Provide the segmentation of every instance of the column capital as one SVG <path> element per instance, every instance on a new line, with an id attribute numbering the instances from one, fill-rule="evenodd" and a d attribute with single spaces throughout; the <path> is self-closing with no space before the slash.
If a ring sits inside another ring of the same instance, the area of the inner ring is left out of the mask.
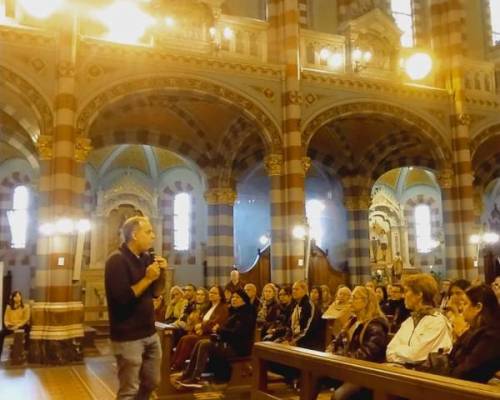
<path id="1" fill-rule="evenodd" d="M 209 205 L 234 205 L 237 195 L 236 191 L 231 188 L 226 188 L 216 188 L 208 189 L 204 194 L 205 199 Z"/>
<path id="2" fill-rule="evenodd" d="M 40 160 L 45 160 L 43 161 L 51 160 L 53 157 L 53 136 L 49 135 L 40 135 L 37 141 L 36 146 L 38 150 Z"/>
<path id="3" fill-rule="evenodd" d="M 283 157 L 282 154 L 278 154 L 274 153 L 275 154 L 270 154 L 265 158 L 264 163 L 268 176 L 278 176 L 282 174 Z"/>
<path id="4" fill-rule="evenodd" d="M 302 160 L 302 165 L 304 172 L 304 174 L 308 174 L 307 173 L 311 166 L 312 161 L 310 157 L 306 156 L 303 156 L 301 162 Z"/>
<path id="5" fill-rule="evenodd" d="M 88 157 L 89 153 L 93 148 L 91 144 L 91 139 L 87 137 L 79 136 L 77 136 L 75 142 L 75 160 L 78 162 L 82 163 L 86 161 Z"/>
<path id="6" fill-rule="evenodd" d="M 349 211 L 362 210 L 367 210 L 370 208 L 371 202 L 371 196 L 367 195 L 351 197 L 346 197 L 344 200 L 344 204 L 345 208 Z"/>
<path id="7" fill-rule="evenodd" d="M 445 168 L 441 170 L 440 170 L 437 175 L 437 180 L 439 184 L 442 189 L 449 189 L 452 187 L 453 183 L 453 179 L 454 173 L 452 168 Z"/>
<path id="8" fill-rule="evenodd" d="M 471 123 L 471 114 L 461 113 L 456 116 L 456 120 L 459 126 L 460 125 L 465 126 L 469 126 Z"/>

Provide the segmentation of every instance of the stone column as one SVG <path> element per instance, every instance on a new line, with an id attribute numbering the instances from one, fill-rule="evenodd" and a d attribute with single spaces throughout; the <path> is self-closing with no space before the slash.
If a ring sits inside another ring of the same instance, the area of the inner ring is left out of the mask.
<path id="1" fill-rule="evenodd" d="M 282 183 L 283 177 L 282 173 L 283 169 L 283 156 L 280 154 L 271 154 L 266 157 L 264 164 L 270 180 L 270 194 L 271 232 L 271 278 L 272 282 L 285 282 L 285 275 L 284 268 L 286 265 L 286 226 L 283 213 L 284 207 L 283 200 Z"/>
<path id="2" fill-rule="evenodd" d="M 208 229 L 207 252 L 207 268 L 206 285 L 219 284 L 224 284 L 229 280 L 230 272 L 234 264 L 234 236 L 233 213 L 234 203 L 236 199 L 236 193 L 233 189 L 226 187 L 209 189 L 205 193 L 205 197 L 208 207 Z"/>
<path id="3" fill-rule="evenodd" d="M 344 202 L 347 212 L 348 236 L 348 253 L 347 257 L 351 284 L 362 284 L 371 279 L 370 258 L 369 245 L 370 247 L 369 228 L 369 209 L 371 202 L 370 196 L 362 193 L 357 183 L 360 177 L 349 177 L 344 179 Z"/>
<path id="4" fill-rule="evenodd" d="M 40 224 L 53 223 L 65 217 L 74 221 L 83 217 L 83 195 L 85 188 L 83 166 L 90 148 L 89 138 L 75 136 L 75 111 L 77 107 L 75 93 L 75 60 L 77 33 L 75 15 L 64 15 L 60 20 L 57 60 L 57 88 L 54 104 L 56 117 L 52 135 L 44 134 L 37 140 L 41 163 L 39 188 L 40 196 Z M 48 236 L 40 236 L 37 247 L 38 265 L 34 278 L 32 318 L 30 349 L 30 361 L 38 363 L 62 364 L 82 359 L 82 354 L 78 343 L 83 336 L 83 307 L 80 283 L 72 281 L 76 237 L 73 233 L 59 233 Z"/>

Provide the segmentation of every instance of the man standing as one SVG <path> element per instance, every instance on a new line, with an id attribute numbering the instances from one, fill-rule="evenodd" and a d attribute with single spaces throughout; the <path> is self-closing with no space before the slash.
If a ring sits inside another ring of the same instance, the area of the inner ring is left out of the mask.
<path id="1" fill-rule="evenodd" d="M 235 268 L 231 271 L 230 276 L 230 282 L 225 286 L 225 290 L 229 290 L 232 293 L 239 289 L 243 289 L 244 288 L 244 284 L 240 279 L 239 271 Z"/>
<path id="2" fill-rule="evenodd" d="M 164 258 L 148 253 L 153 244 L 155 237 L 152 226 L 146 217 L 135 216 L 126 220 L 122 228 L 124 243 L 108 258 L 105 268 L 105 283 L 112 345 L 112 349 L 117 361 L 119 385 L 117 400 L 128 399 L 147 400 L 160 382 L 161 347 L 155 328 L 153 298 L 159 296 L 164 289 L 167 263 Z"/>

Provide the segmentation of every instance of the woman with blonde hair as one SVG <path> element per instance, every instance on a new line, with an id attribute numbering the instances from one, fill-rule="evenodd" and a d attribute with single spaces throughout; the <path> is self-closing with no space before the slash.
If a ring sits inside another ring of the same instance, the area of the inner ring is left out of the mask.
<path id="1" fill-rule="evenodd" d="M 187 303 L 187 301 L 184 297 L 184 292 L 180 286 L 174 286 L 170 289 L 169 300 L 165 315 L 165 323 L 172 323 L 178 320 L 182 314 Z"/>
<path id="2" fill-rule="evenodd" d="M 268 283 L 263 287 L 262 291 L 261 304 L 257 314 L 257 326 L 261 328 L 261 336 L 264 337 L 267 333 L 270 326 L 276 322 L 280 314 L 280 309 L 278 301 L 278 288 L 272 283 Z"/>
<path id="3" fill-rule="evenodd" d="M 376 295 L 374 291 L 363 286 L 356 286 L 352 293 L 351 308 L 353 315 L 349 320 L 340 333 L 331 343 L 327 348 L 326 352 L 332 352 L 337 355 L 375 362 L 383 362 L 385 358 L 386 349 L 388 341 L 389 323 L 380 308 Z M 341 383 L 335 390 L 334 400 L 342 400 L 353 399 L 369 391 L 361 386 L 347 382 Z M 338 382 L 333 386 L 338 386 Z"/>

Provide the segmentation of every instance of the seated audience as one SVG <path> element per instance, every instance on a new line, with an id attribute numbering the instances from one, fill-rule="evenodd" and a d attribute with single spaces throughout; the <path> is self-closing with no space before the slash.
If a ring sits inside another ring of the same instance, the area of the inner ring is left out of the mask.
<path id="1" fill-rule="evenodd" d="M 185 301 L 184 307 L 180 316 L 174 323 L 180 330 L 185 331 L 181 333 L 183 334 L 187 330 L 186 327 L 187 322 L 193 311 L 200 308 L 203 305 L 198 303 L 198 299 L 196 297 L 196 287 L 192 284 L 187 284 L 183 289 L 183 297 Z M 208 296 L 205 296 L 205 292 L 201 294 L 204 295 L 204 302 L 208 304 Z M 201 290 L 205 290 L 204 288 Z"/>
<path id="2" fill-rule="evenodd" d="M 444 311 L 444 310 L 447 305 L 449 298 L 449 291 L 451 283 L 451 281 L 447 279 L 443 279 L 441 282 L 440 292 L 439 297 L 439 308 Z"/>
<path id="3" fill-rule="evenodd" d="M 279 317 L 280 309 L 277 299 L 277 288 L 273 283 L 268 283 L 263 287 L 262 294 L 261 305 L 257 315 L 257 324 L 261 329 L 261 337 L 265 337 L 269 328 L 276 322 Z"/>
<path id="4" fill-rule="evenodd" d="M 322 312 L 325 312 L 333 301 L 330 289 L 328 286 L 329 285 L 321 285 L 320 287 L 322 292 L 323 308 Z"/>
<path id="5" fill-rule="evenodd" d="M 381 285 L 380 285 L 376 287 L 375 292 L 380 308 L 385 315 L 391 315 L 392 308 L 388 300 L 388 298 L 387 291 L 385 287 Z"/>
<path id="6" fill-rule="evenodd" d="M 340 332 L 343 327 L 347 322 L 351 315 L 351 290 L 346 286 L 339 286 L 336 295 L 335 300 L 323 314 L 321 318 L 328 320 L 333 320 L 333 324 L 329 323 L 329 327 L 328 337 L 336 337 Z"/>
<path id="7" fill-rule="evenodd" d="M 182 386 L 189 387 L 200 387 L 200 377 L 207 365 L 209 359 L 214 368 L 216 378 L 228 380 L 230 373 L 230 366 L 229 362 L 230 358 L 247 356 L 251 353 L 253 342 L 256 318 L 255 320 L 255 314 L 248 295 L 244 290 L 238 289 L 232 294 L 230 313 L 228 319 L 221 325 L 214 325 L 212 331 L 217 333 L 217 340 L 207 339 L 203 339 L 197 342 L 191 354 L 189 363 L 182 376 L 179 382 Z"/>
<path id="8" fill-rule="evenodd" d="M 320 287 L 316 285 L 311 288 L 309 295 L 310 299 L 318 310 L 322 313 L 323 311 L 323 306 L 322 291 Z"/>
<path id="9" fill-rule="evenodd" d="M 325 332 L 321 328 L 321 323 L 320 312 L 313 304 L 308 295 L 308 289 L 307 282 L 303 281 L 294 282 L 292 289 L 292 295 L 296 305 L 292 313 L 290 323 L 290 329 L 287 336 L 284 337 L 282 342 L 290 345 L 307 348 L 315 350 L 322 350 L 324 347 L 324 338 Z"/>
<path id="10" fill-rule="evenodd" d="M 226 284 L 224 288 L 225 292 L 226 290 L 228 291 L 232 294 L 234 292 L 239 289 L 243 289 L 245 284 L 240 280 L 240 276 L 239 272 L 235 267 L 230 273 L 230 282 Z M 230 295 L 228 300 L 226 296 L 226 300 L 227 299 L 229 304 L 229 302 L 231 297 Z"/>
<path id="11" fill-rule="evenodd" d="M 228 304 L 230 304 L 231 299 L 232 295 L 233 292 L 228 288 L 226 287 L 224 290 L 224 294 L 225 302 Z"/>
<path id="12" fill-rule="evenodd" d="M 165 298 L 163 294 L 155 298 L 153 298 L 153 305 L 155 312 L 155 321 L 164 322 L 166 311 L 166 309 Z"/>
<path id="13" fill-rule="evenodd" d="M 171 369 L 175 371 L 183 368 L 185 362 L 189 357 L 196 343 L 203 338 L 207 338 L 213 331 L 214 326 L 222 325 L 226 320 L 229 314 L 223 293 L 222 288 L 218 286 L 213 286 L 208 290 L 209 304 L 209 309 L 204 311 L 200 310 L 201 319 L 193 325 L 193 329 L 188 334 L 181 337 L 175 349 Z"/>
<path id="14" fill-rule="evenodd" d="M 262 340 L 269 341 L 273 341 L 279 338 L 286 336 L 290 329 L 290 321 L 293 310 L 296 304 L 292 297 L 292 288 L 289 286 L 285 286 L 281 288 L 280 287 L 278 295 L 280 311 L 277 319 L 267 328 L 267 333 Z"/>
<path id="15" fill-rule="evenodd" d="M 365 283 L 365 287 L 366 287 L 374 291 L 375 289 L 375 284 L 374 282 L 370 280 L 371 281 L 369 281 Z"/>
<path id="16" fill-rule="evenodd" d="M 392 316 L 392 320 L 390 326 L 390 332 L 395 333 L 400 327 L 403 322 L 408 318 L 410 314 L 410 310 L 406 309 L 403 293 L 403 287 L 397 283 L 392 286 L 392 298 L 389 302 L 388 312 L 386 315 Z"/>
<path id="17" fill-rule="evenodd" d="M 497 276 L 493 282 L 491 283 L 491 287 L 495 294 L 497 298 L 499 305 L 500 303 L 500 276 Z"/>
<path id="18" fill-rule="evenodd" d="M 5 327 L 6 328 L 0 331 L 0 359 L 2 353 L 5 336 L 13 333 L 17 330 L 22 329 L 25 331 L 25 348 L 28 344 L 30 324 L 30 308 L 28 304 L 24 304 L 20 291 L 16 291 L 12 292 L 9 298 L 6 308 L 3 322 Z"/>
<path id="19" fill-rule="evenodd" d="M 327 352 L 333 352 L 334 354 L 375 362 L 384 362 L 388 339 L 389 327 L 386 317 L 380 309 L 375 293 L 373 291 L 362 286 L 357 286 L 352 293 L 352 302 L 351 307 L 353 315 L 341 332 L 326 349 Z M 340 385 L 335 391 L 334 396 L 335 400 L 341 400 L 354 399 L 368 391 L 359 385 L 346 382 Z"/>
<path id="20" fill-rule="evenodd" d="M 437 293 L 437 283 L 430 274 L 415 274 L 405 277 L 404 282 L 405 306 L 412 311 L 411 316 L 404 321 L 389 344 L 387 350 L 387 361 L 402 364 L 417 364 L 425 361 L 431 352 L 442 351 L 446 353 L 450 351 L 452 346 L 452 335 L 451 328 L 447 319 L 439 310 L 435 308 L 434 300 Z"/>
<path id="21" fill-rule="evenodd" d="M 170 291 L 169 300 L 166 311 L 165 316 L 165 323 L 173 323 L 180 318 L 186 306 L 187 302 L 184 298 L 183 290 L 178 286 L 173 286 Z"/>
<path id="22" fill-rule="evenodd" d="M 470 282 L 464 279 L 459 279 L 452 282 L 449 288 L 449 299 L 444 309 L 445 314 L 451 323 L 452 324 L 454 341 L 468 328 L 468 325 L 464 318 L 463 313 L 464 305 L 466 301 L 466 296 L 465 291 L 471 286 Z"/>
<path id="23" fill-rule="evenodd" d="M 491 288 L 484 284 L 467 289 L 463 312 L 465 319 L 471 327 L 459 337 L 448 357 L 448 361 L 440 369 L 438 365 L 428 365 L 429 371 L 468 380 L 484 383 L 488 382 L 500 368 L 500 307 L 496 297 Z M 430 362 L 433 357 L 429 357 Z"/>
<path id="24" fill-rule="evenodd" d="M 250 299 L 250 303 L 255 311 L 255 315 L 257 316 L 257 313 L 260 307 L 260 301 L 257 294 L 257 289 L 255 285 L 251 283 L 249 283 L 244 286 L 244 291 L 246 292 Z"/>

